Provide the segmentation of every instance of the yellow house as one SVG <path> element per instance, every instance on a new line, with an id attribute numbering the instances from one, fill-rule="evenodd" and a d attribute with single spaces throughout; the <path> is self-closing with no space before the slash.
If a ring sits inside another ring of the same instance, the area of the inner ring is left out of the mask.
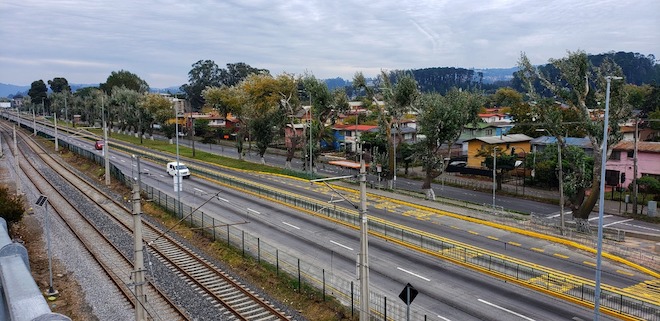
<path id="1" fill-rule="evenodd" d="M 502 152 L 511 153 L 513 147 L 515 150 L 515 154 L 526 154 L 530 152 L 530 142 L 532 138 L 523 134 L 512 134 L 510 135 L 480 137 L 476 137 L 467 140 L 463 143 L 467 143 L 467 167 L 478 168 L 486 167 L 484 163 L 485 157 L 476 155 L 481 151 L 491 151 L 496 146 L 498 153 Z"/>

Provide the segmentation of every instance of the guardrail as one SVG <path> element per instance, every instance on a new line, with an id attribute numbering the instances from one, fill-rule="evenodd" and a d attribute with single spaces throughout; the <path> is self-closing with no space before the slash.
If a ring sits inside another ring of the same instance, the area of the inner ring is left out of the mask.
<path id="1" fill-rule="evenodd" d="M 595 285 L 593 281 L 545 268 L 540 268 L 534 264 L 518 260 L 403 226 L 372 217 L 369 222 L 369 233 L 456 263 L 584 306 L 593 307 L 595 300 Z M 214 218 L 199 211 L 193 212 L 193 208 L 181 203 L 182 212 L 180 217 L 190 217 L 186 221 L 190 225 L 201 229 L 214 240 L 227 240 L 227 244 L 234 246 L 253 256 L 259 260 L 263 259 L 286 272 L 313 285 L 322 285 L 322 289 L 332 289 L 333 295 L 343 303 L 350 307 L 359 306 L 360 294 L 354 290 L 353 281 L 328 272 L 324 269 L 307 264 L 273 247 L 235 227 L 226 226 L 218 228 Z M 325 203 L 227 175 L 190 166 L 196 176 L 203 176 L 224 185 L 239 189 L 251 194 L 295 207 L 357 228 L 359 216 L 356 211 L 330 206 Z M 614 315 L 653 321 L 660 320 L 660 303 L 620 291 L 604 284 L 601 288 L 600 305 L 602 311 Z M 369 296 L 373 313 L 397 319 L 394 315 L 405 312 L 405 308 L 387 301 L 387 297 L 371 291 Z M 177 200 L 144 183 L 140 188 L 156 203 L 173 212 L 179 207 Z M 103 159 L 97 154 L 63 142 L 62 146 L 102 164 Z M 153 154 L 145 154 L 143 151 L 124 147 L 123 150 L 161 162 L 167 161 Z M 112 174 L 130 186 L 132 179 L 113 167 Z M 411 321 L 422 317 L 413 312 Z"/>
<path id="2" fill-rule="evenodd" d="M 11 240 L 9 236 L 6 222 L 4 218 L 0 218 L 0 277 L 1 285 L 0 298 L 2 301 L 0 309 L 0 320 L 21 321 L 43 320 L 44 321 L 71 321 L 71 319 L 63 315 L 51 311 L 48 304 L 31 275 L 27 250 L 24 246 Z"/>

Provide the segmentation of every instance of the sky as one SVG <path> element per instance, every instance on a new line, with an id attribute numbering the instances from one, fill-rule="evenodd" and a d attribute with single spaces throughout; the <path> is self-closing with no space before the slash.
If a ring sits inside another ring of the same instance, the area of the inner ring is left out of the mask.
<path id="1" fill-rule="evenodd" d="M 352 0 L 84 0 L 1 0 L 0 5 L 0 83 L 26 86 L 39 79 L 46 81 L 62 76 L 74 84 L 95 84 L 104 82 L 113 71 L 125 70 L 134 73 L 154 88 L 163 88 L 185 84 L 193 64 L 200 60 L 212 60 L 223 69 L 227 64 L 242 62 L 256 68 L 268 69 L 273 76 L 285 73 L 300 75 L 307 73 L 321 79 L 340 77 L 350 80 L 358 71 L 371 78 L 382 71 L 436 67 L 489 68 L 508 68 L 516 66 L 521 53 L 525 53 L 533 64 L 546 64 L 548 59 L 566 57 L 568 52 L 580 50 L 593 54 L 615 51 L 635 52 L 660 58 L 660 0 L 380 0 L 372 1 Z"/>

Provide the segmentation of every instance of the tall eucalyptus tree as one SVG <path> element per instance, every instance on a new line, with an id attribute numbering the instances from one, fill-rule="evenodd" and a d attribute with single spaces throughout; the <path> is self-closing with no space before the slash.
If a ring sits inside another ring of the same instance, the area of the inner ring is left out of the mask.
<path id="1" fill-rule="evenodd" d="M 538 102 L 543 101 L 543 97 L 537 93 L 533 85 L 537 80 L 550 91 L 559 102 L 565 104 L 566 108 L 574 110 L 577 120 L 567 124 L 561 111 L 556 104 L 538 104 L 539 108 L 535 108 L 535 113 L 539 115 L 540 121 L 546 130 L 556 137 L 562 151 L 566 151 L 565 133 L 572 127 L 579 127 L 584 129 L 592 144 L 594 159 L 599 160 L 603 153 L 610 155 L 612 146 L 623 138 L 618 125 L 630 116 L 631 109 L 625 98 L 624 81 L 611 81 L 610 120 L 609 137 L 604 150 L 602 146 L 603 126 L 603 115 L 599 111 L 605 108 L 606 76 L 623 76 L 622 69 L 607 57 L 598 67 L 591 64 L 586 53 L 582 51 L 568 52 L 568 57 L 557 59 L 551 59 L 550 63 L 560 72 L 556 78 L 551 78 L 532 65 L 526 55 L 522 54 L 518 62 L 520 70 L 519 75 L 530 99 Z M 584 179 L 592 178 L 591 184 L 584 184 L 585 188 L 582 188 L 569 197 L 569 205 L 573 210 L 574 217 L 586 221 L 598 200 L 599 192 L 601 163 L 595 160 L 593 168 L 593 175 L 576 175 Z M 591 193 L 586 197 L 586 188 L 591 188 Z M 581 170 L 577 168 L 573 172 Z"/>

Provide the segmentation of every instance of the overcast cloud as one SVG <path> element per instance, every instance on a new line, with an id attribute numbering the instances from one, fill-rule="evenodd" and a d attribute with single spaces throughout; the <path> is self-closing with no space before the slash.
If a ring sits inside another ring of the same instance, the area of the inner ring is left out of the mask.
<path id="1" fill-rule="evenodd" d="M 2 0 L 0 6 L 0 82 L 27 86 L 33 81 L 64 77 L 71 83 L 100 83 L 105 81 L 112 71 L 126 70 L 136 74 L 156 89 L 187 83 L 191 65 L 197 61 L 209 59 L 224 68 L 227 63 L 244 62 L 254 67 L 269 69 L 274 76 L 283 72 L 298 74 L 309 72 L 321 79 L 339 77 L 350 79 L 359 70 L 370 78 L 381 70 L 412 69 L 431 67 L 506 68 L 515 66 L 521 52 L 525 52 L 533 64 L 544 64 L 551 58 L 563 58 L 567 51 L 582 50 L 594 54 L 612 51 L 623 51 L 660 55 L 660 0 L 495 0 L 491 1 L 435 0 L 380 0 L 374 1 L 316 0 L 195 0 L 191 1 L 171 0 L 47 0 Z"/>

